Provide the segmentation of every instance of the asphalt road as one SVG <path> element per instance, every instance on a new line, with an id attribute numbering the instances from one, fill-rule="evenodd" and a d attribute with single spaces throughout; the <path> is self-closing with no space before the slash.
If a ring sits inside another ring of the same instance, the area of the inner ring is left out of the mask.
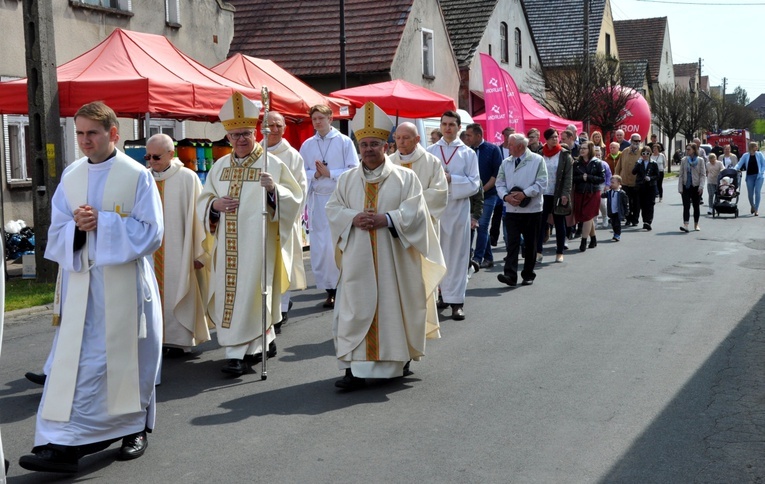
<path id="1" fill-rule="evenodd" d="M 167 483 L 237 482 L 320 483 L 340 482 L 421 483 L 760 482 L 765 479 L 765 291 L 765 217 L 701 217 L 701 232 L 680 233 L 681 207 L 674 179 L 666 181 L 664 203 L 657 204 L 653 232 L 625 228 L 621 243 L 610 242 L 610 231 L 600 228 L 598 248 L 579 253 L 574 240 L 563 264 L 551 263 L 554 251 L 549 243 L 534 286 L 509 289 L 496 282 L 499 267 L 477 273 L 469 283 L 465 322 L 442 319 L 442 339 L 428 343 L 426 359 L 413 365 L 413 377 L 376 383 L 357 393 L 339 393 L 332 384 L 341 376 L 332 354 L 331 313 L 320 308 L 325 295 L 313 289 L 296 294 L 290 320 L 277 340 L 279 355 L 270 361 L 267 381 L 255 373 L 229 380 L 220 371 L 224 354 L 214 341 L 202 345 L 190 358 L 165 361 L 159 394 L 158 419 L 147 453 L 137 461 L 116 462 L 117 446 L 83 459 L 76 478 L 30 473 L 17 466 L 18 457 L 31 449 L 41 389 L 23 379 L 26 371 L 40 369 L 53 338 L 47 314 L 8 318 L 0 370 L 0 421 L 6 454 L 12 461 L 8 483 L 81 481 Z M 741 214 L 750 213 L 746 196 L 741 196 Z"/>

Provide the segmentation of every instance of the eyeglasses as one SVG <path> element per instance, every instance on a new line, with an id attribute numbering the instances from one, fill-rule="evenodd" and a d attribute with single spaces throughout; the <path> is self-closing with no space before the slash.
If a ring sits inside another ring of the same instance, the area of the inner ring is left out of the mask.
<path id="1" fill-rule="evenodd" d="M 239 138 L 249 139 L 253 136 L 253 132 L 251 131 L 246 131 L 248 132 L 236 133 L 229 133 L 229 136 L 235 141 L 241 139 Z"/>
<path id="2" fill-rule="evenodd" d="M 148 161 L 152 159 L 155 161 L 159 161 L 162 157 L 164 155 L 151 155 L 148 154 L 144 155 L 144 160 Z"/>
<path id="3" fill-rule="evenodd" d="M 642 155 L 649 155 L 652 153 L 645 151 L 640 154 Z"/>

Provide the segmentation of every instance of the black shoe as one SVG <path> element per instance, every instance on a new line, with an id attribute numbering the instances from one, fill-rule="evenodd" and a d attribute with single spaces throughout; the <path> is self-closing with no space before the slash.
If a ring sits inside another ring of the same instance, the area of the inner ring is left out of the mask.
<path id="1" fill-rule="evenodd" d="M 511 287 L 515 287 L 516 286 L 516 282 L 511 280 L 510 277 L 504 274 L 498 274 L 497 277 L 498 281 Z"/>
<path id="2" fill-rule="evenodd" d="M 122 443 L 117 459 L 120 460 L 130 460 L 138 458 L 142 456 L 148 446 L 147 435 L 145 431 L 142 431 L 135 434 L 124 437 Z"/>
<path id="3" fill-rule="evenodd" d="M 403 375 L 401 376 L 405 377 L 410 376 L 414 374 L 414 372 L 410 370 L 410 366 L 411 360 L 407 361 L 403 368 Z"/>
<path id="4" fill-rule="evenodd" d="M 597 247 L 597 241 L 595 236 L 591 236 L 593 237 L 590 237 L 590 242 L 588 248 L 592 249 Z"/>
<path id="5" fill-rule="evenodd" d="M 44 385 L 46 381 L 47 377 L 44 373 L 39 373 L 27 372 L 25 375 L 26 379 L 27 379 L 31 382 L 40 385 Z"/>
<path id="6" fill-rule="evenodd" d="M 647 223 L 644 223 L 643 225 L 643 229 L 647 231 L 651 231 L 652 229 L 651 225 Z"/>
<path id="7" fill-rule="evenodd" d="M 6 459 L 4 459 L 4 460 L 5 473 L 7 474 L 9 467 L 9 461 Z"/>
<path id="8" fill-rule="evenodd" d="M 336 294 L 336 289 L 328 289 L 330 290 L 326 290 L 327 294 L 327 298 L 323 304 L 323 308 L 334 309 L 335 300 Z"/>
<path id="9" fill-rule="evenodd" d="M 230 359 L 228 362 L 221 370 L 223 372 L 230 375 L 239 376 L 243 375 L 246 371 L 247 367 L 244 361 L 240 359 Z"/>
<path id="10" fill-rule="evenodd" d="M 344 390 L 351 391 L 356 390 L 362 388 L 366 385 L 366 381 L 362 378 L 358 378 L 353 375 L 350 368 L 346 370 L 345 376 L 341 379 L 335 382 L 336 387 Z"/>
<path id="11" fill-rule="evenodd" d="M 528 286 L 533 285 L 533 279 L 526 279 L 522 281 L 521 285 L 524 286 Z"/>
<path id="12" fill-rule="evenodd" d="M 76 447 L 55 446 L 63 448 L 61 449 L 52 447 L 51 444 L 33 448 L 33 453 L 23 456 L 19 460 L 19 465 L 23 468 L 27 470 L 42 472 L 75 473 L 78 471 L 78 461 Z"/>
<path id="13" fill-rule="evenodd" d="M 491 238 L 490 245 L 493 247 L 497 247 L 498 243 L 498 239 Z"/>
<path id="14" fill-rule="evenodd" d="M 163 357 L 170 358 L 179 358 L 184 356 L 188 353 L 184 349 L 176 347 L 163 347 Z"/>
<path id="15" fill-rule="evenodd" d="M 462 304 L 459 305 L 455 304 L 453 305 L 452 306 L 452 319 L 460 321 L 465 320 L 465 315 Z"/>
<path id="16" fill-rule="evenodd" d="M 493 268 L 494 264 L 494 262 L 489 260 L 484 260 L 480 265 L 481 268 L 484 269 L 488 269 Z"/>
<path id="17" fill-rule="evenodd" d="M 480 271 L 480 266 L 478 262 L 474 260 L 471 259 L 469 265 L 469 266 L 473 268 L 474 273 L 476 273 Z"/>
<path id="18" fill-rule="evenodd" d="M 587 247 L 587 240 L 585 239 L 581 239 L 580 247 L 579 248 L 580 252 L 582 252 L 586 251 Z"/>
<path id="19" fill-rule="evenodd" d="M 254 365 L 261 363 L 262 359 L 262 353 L 256 353 L 253 355 L 245 355 L 245 361 L 249 362 Z M 268 354 L 268 358 L 274 358 L 277 354 L 277 348 L 274 340 L 269 345 Z"/>
<path id="20" fill-rule="evenodd" d="M 437 308 L 440 310 L 442 310 L 450 306 L 449 305 L 449 304 L 444 302 L 440 293 L 437 302 Z"/>

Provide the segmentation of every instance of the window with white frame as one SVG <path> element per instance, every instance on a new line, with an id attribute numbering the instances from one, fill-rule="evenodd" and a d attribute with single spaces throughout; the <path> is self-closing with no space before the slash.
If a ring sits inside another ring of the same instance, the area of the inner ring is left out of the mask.
<path id="1" fill-rule="evenodd" d="M 3 115 L 2 120 L 5 157 L 6 180 L 10 183 L 29 181 L 33 174 L 33 155 L 31 149 L 29 122 L 28 116 Z M 66 118 L 60 120 L 62 148 L 66 153 Z"/>
<path id="2" fill-rule="evenodd" d="M 151 118 L 149 122 L 149 132 L 147 138 L 160 133 L 166 134 L 175 140 L 185 139 L 185 126 L 183 122 L 171 119 L 155 119 Z M 136 139 L 139 135 L 139 123 L 143 122 L 139 120 L 134 120 L 133 128 L 134 136 Z"/>
<path id="3" fill-rule="evenodd" d="M 501 48 L 500 57 L 501 62 L 509 63 L 509 52 L 508 29 L 508 25 L 504 22 L 500 22 L 500 44 Z"/>
<path id="4" fill-rule="evenodd" d="M 105 8 L 130 12 L 132 9 L 132 0 L 70 0 L 70 5 L 88 7 L 88 6 Z"/>
<path id="5" fill-rule="evenodd" d="M 173 26 L 180 26 L 180 0 L 165 0 L 166 14 L 166 24 Z"/>
<path id="6" fill-rule="evenodd" d="M 31 179 L 32 171 L 32 158 L 27 156 L 30 147 L 29 132 L 29 118 L 26 116 L 17 116 L 3 115 L 3 132 L 5 152 L 6 172 L 6 181 L 11 182 L 27 181 Z"/>
<path id="7" fill-rule="evenodd" d="M 521 33 L 520 29 L 516 28 L 515 31 L 515 65 L 518 67 L 522 67 L 522 46 Z"/>
<path id="8" fill-rule="evenodd" d="M 435 60 L 434 49 L 434 36 L 432 30 L 422 29 L 422 55 L 423 77 L 430 78 L 435 78 L 435 68 L 434 64 Z"/>

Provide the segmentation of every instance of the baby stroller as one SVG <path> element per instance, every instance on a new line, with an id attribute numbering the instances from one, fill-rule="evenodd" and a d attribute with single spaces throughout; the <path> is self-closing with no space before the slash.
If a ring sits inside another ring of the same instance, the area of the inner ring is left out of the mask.
<path id="1" fill-rule="evenodd" d="M 738 203 L 740 192 L 741 173 L 733 168 L 726 168 L 720 172 L 718 179 L 718 183 L 712 206 L 712 214 L 713 218 L 721 214 L 734 214 L 734 218 L 739 216 Z"/>

